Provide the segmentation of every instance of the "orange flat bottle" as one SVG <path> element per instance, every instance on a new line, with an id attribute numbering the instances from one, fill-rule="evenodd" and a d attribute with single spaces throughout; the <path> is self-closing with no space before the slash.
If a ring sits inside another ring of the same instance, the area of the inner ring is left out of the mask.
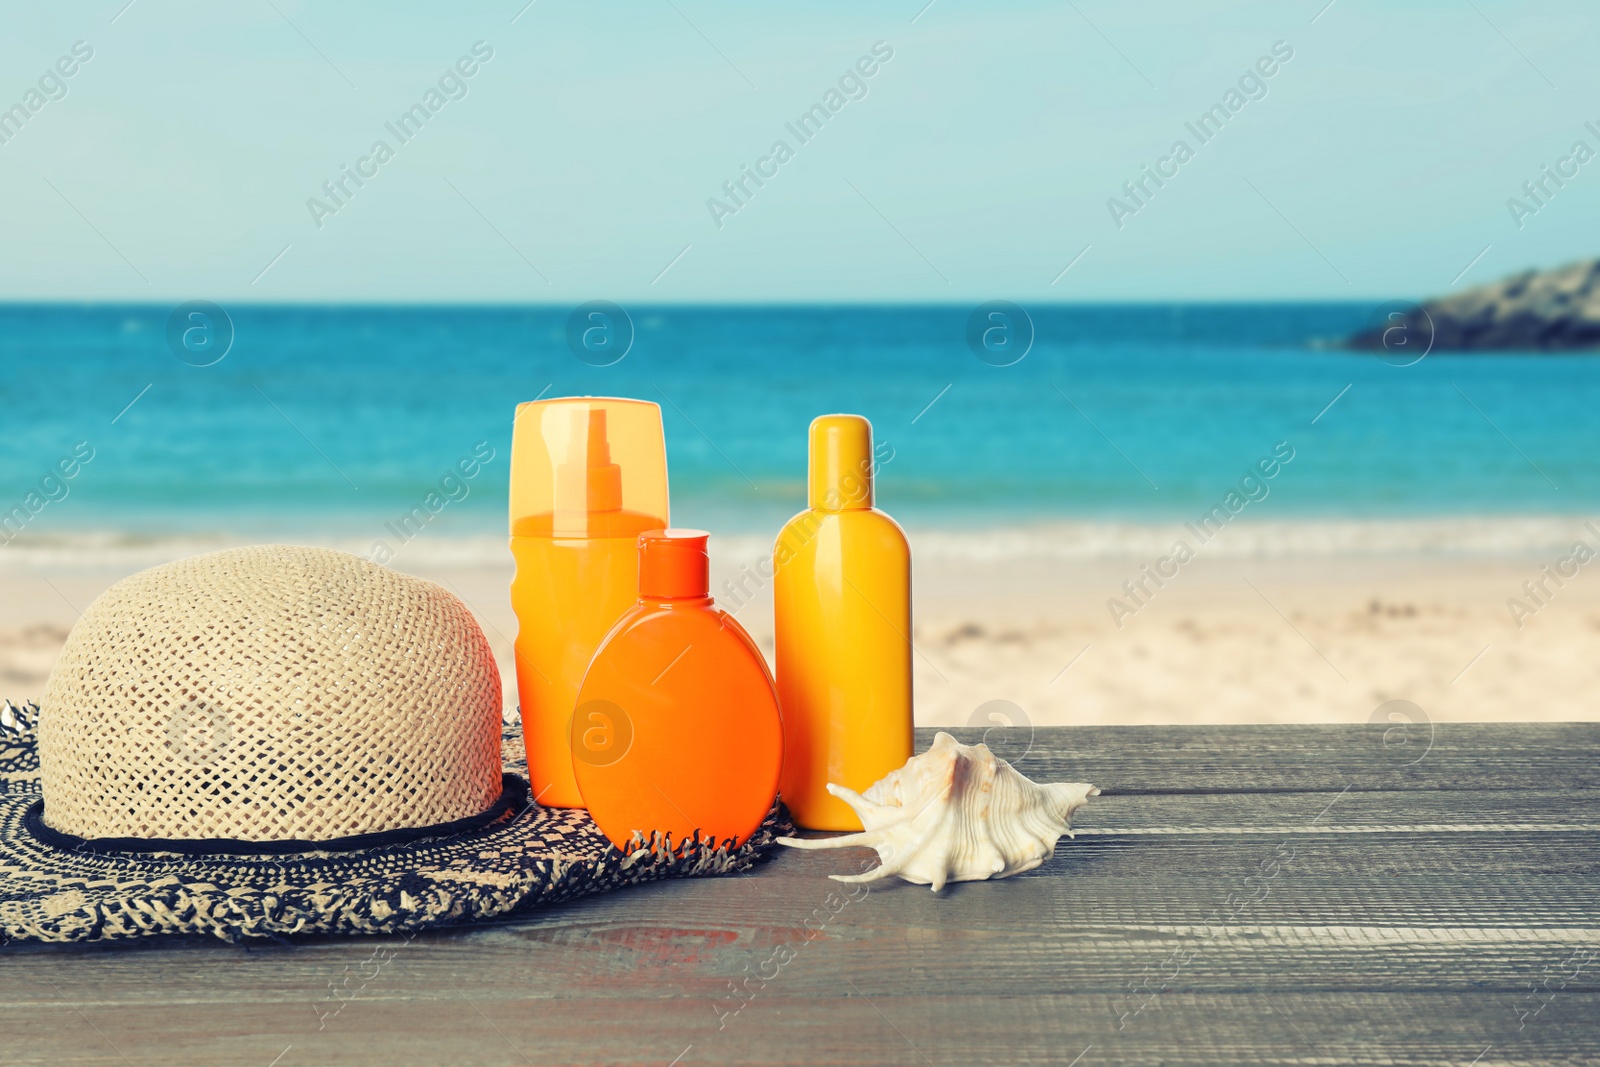
<path id="1" fill-rule="evenodd" d="M 638 587 L 638 535 L 668 524 L 667 476 L 660 408 L 652 402 L 629 399 L 577 397 L 530 402 L 517 406 L 513 435 L 510 492 L 511 546 L 516 564 L 510 599 L 520 625 L 515 644 L 516 673 L 532 795 L 542 806 L 582 806 L 567 739 L 578 689 L 596 648 L 614 623 L 635 604 Z"/>
<path id="2" fill-rule="evenodd" d="M 618 848 L 626 848 L 636 834 L 670 833 L 675 844 L 694 839 L 742 843 L 759 827 L 775 799 L 782 760 L 783 732 L 772 677 L 758 647 L 734 617 L 716 607 L 709 594 L 707 532 L 666 528 L 639 536 L 639 598 L 601 643 L 584 678 L 570 728 L 573 763 L 581 795 L 598 827 Z"/>

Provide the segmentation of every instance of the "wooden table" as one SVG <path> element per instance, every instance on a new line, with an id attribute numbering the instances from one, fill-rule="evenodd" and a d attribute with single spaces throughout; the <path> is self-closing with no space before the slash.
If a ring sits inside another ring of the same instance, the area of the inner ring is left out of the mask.
<path id="1" fill-rule="evenodd" d="M 1079 816 L 1079 831 L 1043 868 L 1004 882 L 956 884 L 937 897 L 924 887 L 884 883 L 853 900 L 825 874 L 856 870 L 870 853 L 785 851 L 750 876 L 661 883 L 477 927 L 379 941 L 329 940 L 247 947 L 200 940 L 77 948 L 14 945 L 0 954 L 0 1063 L 204 1065 L 407 1064 L 1055 1064 L 1544 1064 L 1600 1061 L 1600 724 L 1381 726 L 1142 727 L 1039 730 L 1018 766 L 1036 780 L 1089 780 L 1105 789 Z M 1003 750 L 1018 757 L 1028 739 L 1013 734 Z"/>

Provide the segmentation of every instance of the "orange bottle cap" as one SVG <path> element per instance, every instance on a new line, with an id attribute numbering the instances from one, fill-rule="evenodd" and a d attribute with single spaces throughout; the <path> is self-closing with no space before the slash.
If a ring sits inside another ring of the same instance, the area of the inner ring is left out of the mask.
<path id="1" fill-rule="evenodd" d="M 654 599 L 701 598 L 709 595 L 708 531 L 687 529 L 662 529 L 645 532 L 639 536 L 639 593 L 641 597 Z"/>
<path id="2" fill-rule="evenodd" d="M 668 494 L 664 439 L 659 405 L 647 401 L 618 398 L 572 397 L 529 402 L 518 405 L 514 424 L 511 459 L 510 512 L 512 534 L 554 537 L 625 536 L 668 524 Z"/>

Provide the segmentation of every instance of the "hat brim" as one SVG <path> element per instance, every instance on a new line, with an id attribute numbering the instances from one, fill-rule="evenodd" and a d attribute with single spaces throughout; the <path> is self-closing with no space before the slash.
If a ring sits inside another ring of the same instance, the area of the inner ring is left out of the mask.
<path id="1" fill-rule="evenodd" d="M 67 942 L 137 938 L 169 934 L 210 934 L 229 941 L 300 934 L 394 934 L 490 918 L 541 905 L 658 879 L 731 873 L 748 869 L 770 853 L 776 838 L 794 830 L 780 802 L 753 836 L 737 849 L 690 842 L 620 852 L 598 829 L 586 811 L 522 805 L 477 829 L 364 850 L 261 855 L 97 852 L 58 848 L 40 839 L 25 826 L 27 812 L 41 797 L 34 730 L 0 729 L 0 940 Z M 507 774 L 527 774 L 519 725 L 510 722 L 502 735 L 502 760 Z"/>

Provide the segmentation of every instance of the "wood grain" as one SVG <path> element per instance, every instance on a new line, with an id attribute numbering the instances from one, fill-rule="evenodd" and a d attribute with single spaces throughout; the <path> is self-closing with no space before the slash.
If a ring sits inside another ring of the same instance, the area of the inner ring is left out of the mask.
<path id="1" fill-rule="evenodd" d="M 1377 726 L 1062 728 L 991 737 L 1037 780 L 1091 780 L 1107 791 L 1079 814 L 1080 834 L 1041 869 L 1004 882 L 955 885 L 936 897 L 924 887 L 882 884 L 852 897 L 825 875 L 861 869 L 870 852 L 784 853 L 748 876 L 657 884 L 479 926 L 401 938 L 236 946 L 188 938 L 132 945 L 10 946 L 0 952 L 1 1064 L 600 1064 L 1161 1064 L 1354 1063 L 1421 1064 L 1596 1063 L 1600 1054 L 1600 725 L 1443 726 L 1398 745 Z"/>

